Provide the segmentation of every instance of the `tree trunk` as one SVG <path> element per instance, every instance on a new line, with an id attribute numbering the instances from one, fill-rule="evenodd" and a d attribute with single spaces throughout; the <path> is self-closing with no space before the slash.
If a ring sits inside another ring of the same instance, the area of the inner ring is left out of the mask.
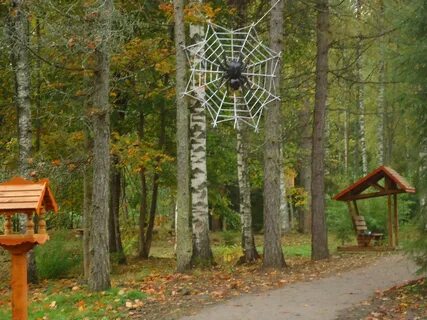
<path id="1" fill-rule="evenodd" d="M 90 246 L 91 215 L 92 184 L 92 172 L 90 164 L 86 163 L 84 167 L 83 193 L 83 255 L 84 277 L 85 280 L 88 280 L 89 276 L 90 256 L 89 252 Z M 87 150 L 91 150 L 92 144 L 87 143 Z M 90 138 L 86 138 L 88 142 Z"/>
<path id="2" fill-rule="evenodd" d="M 385 41 L 382 37 L 380 40 L 380 59 L 379 82 L 379 89 L 377 101 L 378 124 L 377 131 L 378 160 L 378 166 L 385 164 L 385 100 L 385 78 L 386 74 L 385 57 Z M 384 2 L 380 0 L 380 14 L 381 28 L 380 33 L 385 33 L 385 13 Z"/>
<path id="3" fill-rule="evenodd" d="M 177 231 L 176 238 L 177 272 L 183 272 L 191 268 L 192 246 L 191 232 L 189 227 L 190 219 L 190 183 L 189 179 L 190 169 L 189 158 L 190 160 L 189 149 L 189 114 L 187 100 L 182 93 L 185 91 L 186 81 L 186 58 L 182 47 L 185 45 L 184 10 L 184 0 L 174 0 L 175 37 L 176 57 L 176 93 L 177 115 L 177 132 L 176 136 L 177 140 L 177 217 L 176 225 Z"/>
<path id="4" fill-rule="evenodd" d="M 204 108 L 199 101 L 192 99 L 190 109 L 190 132 L 191 164 L 191 191 L 192 213 L 192 225 L 193 245 L 192 264 L 211 265 L 213 262 L 213 257 L 210 245 L 209 234 L 209 213 L 208 200 L 207 177 L 206 152 L 206 116 Z M 204 37 L 204 26 L 199 24 L 190 24 L 190 37 L 192 43 L 199 43 Z M 192 59 L 202 59 L 204 52 L 203 48 L 198 47 L 194 49 L 200 53 Z M 198 95 L 205 95 L 204 90 L 198 90 Z M 203 0 L 191 1 L 197 3 L 203 3 Z"/>
<path id="5" fill-rule="evenodd" d="M 361 35 L 357 44 L 357 48 L 356 52 L 357 58 L 356 68 L 358 84 L 357 85 L 357 98 L 359 117 L 359 125 L 360 145 L 362 160 L 362 172 L 364 176 L 368 174 L 368 161 L 367 157 L 366 136 L 365 111 L 364 91 L 363 76 L 362 72 L 363 66 Z M 356 18 L 361 24 L 361 12 L 362 0 L 356 0 Z"/>
<path id="6" fill-rule="evenodd" d="M 123 176 L 122 171 L 119 167 L 120 159 L 118 155 L 112 155 L 111 157 L 110 196 L 109 232 L 109 249 L 110 253 L 115 253 L 117 256 L 119 264 L 126 264 L 126 257 L 124 253 L 121 236 L 120 225 L 120 206 L 122 198 L 122 194 Z M 115 130 L 120 134 L 122 134 L 121 126 L 122 126 L 125 116 L 125 112 L 117 109 L 113 111 L 111 119 L 111 125 L 114 131 Z M 120 108 L 126 108 L 128 101 L 121 95 L 116 101 Z"/>
<path id="7" fill-rule="evenodd" d="M 118 156 L 113 155 L 112 158 L 111 176 L 110 181 L 111 185 L 110 204 L 109 231 L 109 249 L 110 253 L 117 253 L 118 263 L 121 264 L 126 264 L 126 256 L 125 256 L 122 244 L 120 228 L 120 218 L 119 220 L 120 212 L 121 193 L 122 187 L 122 172 L 117 166 L 119 162 Z"/>
<path id="8" fill-rule="evenodd" d="M 148 223 L 145 237 L 143 238 L 145 241 L 143 244 L 142 258 L 148 259 L 151 247 L 155 218 L 157 207 L 158 200 L 159 180 L 160 176 L 159 171 L 155 171 L 153 177 L 153 186 L 151 200 L 149 219 Z M 163 153 L 166 141 L 166 113 L 165 106 L 163 103 L 160 108 L 160 127 L 158 147 Z M 160 165 L 160 157 L 158 157 L 156 161 L 157 162 L 157 166 Z M 146 191 L 146 186 L 144 188 Z"/>
<path id="9" fill-rule="evenodd" d="M 313 125 L 312 160 L 312 183 L 311 190 L 312 200 L 311 204 L 312 212 L 312 259 L 317 260 L 324 259 L 329 257 L 325 207 L 325 188 L 324 177 L 325 169 L 324 165 L 325 157 L 325 134 L 326 106 L 328 86 L 328 62 L 329 40 L 329 7 L 328 0 L 317 0 L 317 51 L 315 99 Z"/>
<path id="10" fill-rule="evenodd" d="M 246 263 L 250 263 L 259 258 L 255 245 L 252 227 L 251 196 L 251 190 L 248 159 L 247 140 L 247 127 L 243 125 L 237 127 L 237 160 L 238 178 L 240 202 L 241 227 L 242 229 L 242 246 L 244 255 L 241 260 L 242 260 Z"/>
<path id="11" fill-rule="evenodd" d="M 300 127 L 302 128 L 301 149 L 302 158 L 300 166 L 298 179 L 299 185 L 303 187 L 307 195 L 306 203 L 302 206 L 298 208 L 298 231 L 302 233 L 311 233 L 311 227 L 311 174 L 312 132 L 311 109 L 310 103 L 307 98 L 303 105 L 303 108 L 300 113 L 299 117 L 300 121 Z"/>
<path id="12" fill-rule="evenodd" d="M 280 191 L 281 195 L 280 200 L 281 201 L 280 205 L 281 227 L 281 231 L 282 235 L 289 232 L 291 230 L 291 226 L 290 205 L 288 202 L 287 197 L 286 178 L 286 174 L 284 169 L 283 152 L 281 147 L 280 150 L 280 161 L 281 165 L 280 184 Z"/>
<path id="13" fill-rule="evenodd" d="M 264 255 L 263 268 L 281 268 L 285 266 L 285 262 L 281 246 L 280 203 L 280 199 L 281 195 L 280 190 L 281 158 L 280 154 L 281 148 L 281 101 L 276 101 L 269 106 L 265 111 L 265 140 L 264 163 Z M 283 21 L 284 1 L 280 1 L 272 11 L 270 21 L 270 46 L 273 51 L 281 52 L 283 48 Z M 281 63 L 279 63 L 275 80 L 275 89 L 280 90 L 280 85 Z M 272 0 L 270 5 L 274 5 L 276 1 Z"/>
<path id="14" fill-rule="evenodd" d="M 113 5 L 113 0 L 104 0 L 99 3 L 99 30 L 96 30 L 100 38 L 100 42 L 94 52 L 95 63 L 94 82 L 92 106 L 90 114 L 92 125 L 94 141 L 93 158 L 93 186 L 91 210 L 92 216 L 90 239 L 90 269 L 88 283 L 90 290 L 97 291 L 102 291 L 111 288 L 110 277 L 110 270 L 108 228 L 109 204 L 109 199 L 110 147 L 109 141 L 110 137 L 110 116 L 109 93 L 110 48 L 111 36 L 111 29 Z"/>
<path id="15" fill-rule="evenodd" d="M 20 176 L 30 179 L 30 166 L 32 154 L 32 135 L 31 112 L 30 87 L 30 73 L 29 54 L 28 50 L 29 44 L 29 29 L 28 16 L 25 5 L 25 1 L 21 0 L 11 0 L 12 6 L 10 13 L 7 32 L 9 33 L 11 48 L 11 60 L 14 71 L 15 81 L 15 102 L 17 107 L 18 125 L 19 166 Z M 28 281 L 33 284 L 38 282 L 34 252 L 31 250 L 28 254 Z M 20 230 L 25 233 L 27 219 L 26 215 L 20 215 Z"/>
<path id="16" fill-rule="evenodd" d="M 141 195 L 140 202 L 139 227 L 139 247 L 138 256 L 141 258 L 145 258 L 144 251 L 146 241 L 145 234 L 145 227 L 148 207 L 147 200 L 147 184 L 146 179 L 145 168 L 141 167 L 140 170 Z M 140 142 L 142 142 L 144 138 L 145 122 L 145 117 L 143 111 L 144 110 L 140 110 L 139 117 L 139 126 L 138 131 Z"/>

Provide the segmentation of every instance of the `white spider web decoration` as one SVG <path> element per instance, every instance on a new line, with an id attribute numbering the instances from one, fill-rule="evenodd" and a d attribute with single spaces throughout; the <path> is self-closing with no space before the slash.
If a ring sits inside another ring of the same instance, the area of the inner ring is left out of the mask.
<path id="1" fill-rule="evenodd" d="M 232 30 L 208 22 L 207 30 L 203 39 L 199 42 L 184 48 L 190 64 L 190 78 L 184 94 L 198 100 L 209 113 L 212 119 L 214 128 L 219 123 L 227 121 L 234 121 L 234 128 L 241 122 L 253 127 L 257 130 L 263 110 L 269 103 L 280 99 L 276 94 L 274 79 L 281 54 L 275 52 L 261 42 L 255 30 L 255 24 L 240 29 Z M 226 73 L 220 65 L 224 65 L 224 59 L 229 62 L 233 60 L 241 60 L 246 67 L 241 74 L 248 80 L 236 90 L 230 89 L 227 79 L 223 79 Z"/>

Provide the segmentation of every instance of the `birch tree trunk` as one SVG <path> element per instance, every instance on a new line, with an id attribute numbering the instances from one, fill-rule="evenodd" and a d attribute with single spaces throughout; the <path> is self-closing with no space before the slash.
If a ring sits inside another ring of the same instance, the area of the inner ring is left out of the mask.
<path id="1" fill-rule="evenodd" d="M 109 201 L 110 186 L 109 182 L 110 164 L 110 116 L 109 93 L 109 78 L 111 31 L 113 4 L 113 0 L 104 0 L 98 2 L 99 18 L 99 23 L 96 32 L 100 38 L 100 42 L 94 52 L 95 63 L 94 84 L 90 116 L 92 125 L 94 146 L 93 153 L 93 177 L 91 210 L 92 218 L 90 238 L 90 269 L 88 283 L 90 290 L 97 291 L 102 291 L 111 287 L 110 278 L 110 268 L 108 231 Z"/>
<path id="2" fill-rule="evenodd" d="M 366 141 L 366 135 L 365 112 L 364 89 L 362 69 L 363 69 L 363 61 L 361 44 L 361 37 L 359 34 L 359 40 L 357 44 L 357 48 L 356 52 L 357 58 L 356 68 L 358 85 L 357 83 L 357 98 L 359 117 L 359 124 L 360 144 L 362 160 L 362 172 L 364 176 L 368 174 L 368 163 Z M 362 19 L 361 17 L 362 0 L 356 0 L 356 18 L 360 23 Z"/>
<path id="3" fill-rule="evenodd" d="M 29 53 L 28 49 L 29 45 L 29 29 L 28 16 L 24 0 L 11 0 L 12 7 L 10 13 L 7 31 L 10 39 L 11 53 L 11 60 L 15 78 L 15 102 L 17 107 L 18 125 L 19 166 L 19 172 L 21 176 L 30 179 L 30 165 L 32 154 L 32 134 L 31 111 L 30 88 L 30 74 Z M 34 252 L 32 249 L 28 254 L 28 281 L 33 284 L 38 282 Z M 25 232 L 27 219 L 25 215 L 20 215 L 20 227 L 22 232 Z"/>
<path id="4" fill-rule="evenodd" d="M 252 227 L 251 195 L 251 187 L 250 183 L 247 143 L 247 127 L 237 126 L 237 159 L 238 179 L 240 203 L 240 210 L 242 234 L 242 246 L 244 255 L 241 260 L 246 263 L 250 263 L 259 258 L 255 245 Z"/>
<path id="5" fill-rule="evenodd" d="M 174 0 L 175 43 L 176 51 L 176 93 L 177 115 L 177 195 L 176 243 L 177 272 L 183 272 L 191 268 L 192 246 L 191 232 L 189 227 L 190 219 L 190 184 L 189 177 L 190 173 L 189 134 L 189 112 L 186 97 L 181 93 L 185 91 L 186 81 L 186 58 L 182 46 L 185 46 L 184 9 L 184 0 Z"/>
<path id="6" fill-rule="evenodd" d="M 280 190 L 281 158 L 280 154 L 281 148 L 281 102 L 277 101 L 270 104 L 265 111 L 265 140 L 264 163 L 264 255 L 263 268 L 281 268 L 285 266 L 285 262 L 281 245 L 281 231 L 280 202 L 281 194 Z M 270 45 L 271 49 L 277 52 L 281 52 L 283 48 L 283 21 L 284 1 L 280 1 L 272 11 L 270 21 Z M 274 79 L 276 90 L 280 90 L 280 85 L 281 63 L 278 64 L 276 78 Z M 277 2 L 272 0 L 271 7 Z"/>
<path id="7" fill-rule="evenodd" d="M 325 187 L 324 178 L 325 168 L 324 163 L 325 159 L 325 136 L 326 106 L 328 87 L 328 62 L 329 40 L 329 7 L 328 0 L 317 0 L 316 8 L 317 10 L 317 44 L 316 79 L 315 99 L 313 125 L 312 160 L 312 183 L 311 190 L 312 200 L 311 204 L 312 212 L 312 259 L 315 260 L 325 259 L 329 257 L 325 207 Z"/>
<path id="8" fill-rule="evenodd" d="M 213 257 L 210 245 L 209 234 L 209 215 L 208 200 L 207 177 L 206 152 L 206 118 L 205 109 L 198 100 L 192 99 L 190 109 L 190 136 L 191 158 L 191 188 L 192 222 L 193 246 L 192 262 L 196 264 L 207 265 L 211 265 L 213 261 Z M 199 43 L 204 37 L 204 26 L 199 24 L 192 24 L 190 27 L 190 37 L 192 43 Z M 193 56 L 194 60 L 201 59 L 204 55 L 204 48 L 197 46 L 194 50 L 198 52 L 198 56 Z M 198 95 L 202 96 L 205 95 L 204 90 L 198 90 Z M 193 1 L 203 3 L 203 0 Z"/>

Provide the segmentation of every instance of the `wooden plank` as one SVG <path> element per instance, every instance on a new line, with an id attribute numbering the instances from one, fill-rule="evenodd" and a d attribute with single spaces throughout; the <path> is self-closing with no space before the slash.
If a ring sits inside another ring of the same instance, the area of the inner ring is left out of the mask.
<path id="1" fill-rule="evenodd" d="M 345 196 L 344 200 L 348 201 L 353 200 L 358 200 L 370 198 L 378 197 L 395 194 L 404 193 L 406 192 L 403 190 L 387 190 L 389 191 L 377 192 L 364 194 L 352 195 Z"/>
<path id="2" fill-rule="evenodd" d="M 393 247 L 371 246 L 363 247 L 359 246 L 339 246 L 341 247 L 337 247 L 337 250 L 341 252 L 356 252 L 371 251 L 378 252 L 389 251 L 393 251 L 396 249 Z"/>
<path id="3" fill-rule="evenodd" d="M 7 203 L 21 203 L 31 202 L 38 203 L 39 199 L 39 197 L 16 197 L 12 198 L 8 197 L 10 198 L 0 198 L 0 203 L 4 204 Z"/>
<path id="4" fill-rule="evenodd" d="M 19 211 L 19 209 L 35 209 L 37 205 L 37 202 L 33 202 L 29 203 L 10 203 L 4 204 L 6 203 L 0 203 L 0 210 L 15 210 Z"/>
<path id="5" fill-rule="evenodd" d="M 4 191 L 0 192 L 0 198 L 7 197 L 14 197 L 31 196 L 35 196 L 40 197 L 41 195 L 41 190 L 39 191 Z"/>
<path id="6" fill-rule="evenodd" d="M 360 214 L 358 206 L 356 201 L 353 201 L 354 209 L 355 207 L 355 212 L 357 216 L 360 216 Z"/>
<path id="7" fill-rule="evenodd" d="M 0 185 L 0 192 L 3 191 L 40 191 L 44 189 L 44 185 L 40 185 L 34 184 L 35 185 L 29 184 L 31 185 Z"/>

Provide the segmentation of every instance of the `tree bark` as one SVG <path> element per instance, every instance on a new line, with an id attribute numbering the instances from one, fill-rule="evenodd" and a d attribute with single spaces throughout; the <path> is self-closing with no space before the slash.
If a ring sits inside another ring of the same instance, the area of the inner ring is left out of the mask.
<path id="1" fill-rule="evenodd" d="M 8 19 L 8 36 L 10 37 L 11 53 L 11 60 L 15 78 L 15 102 L 17 107 L 18 125 L 19 166 L 20 176 L 30 179 L 30 166 L 32 154 L 32 136 L 30 86 L 30 73 L 29 54 L 28 50 L 29 44 L 29 18 L 26 10 L 25 1 L 21 0 L 11 0 L 12 7 Z M 33 283 L 38 282 L 35 258 L 33 249 L 28 254 L 28 282 Z M 27 219 L 26 215 L 20 215 L 20 230 L 25 233 Z"/>
<path id="2" fill-rule="evenodd" d="M 120 226 L 120 204 L 121 200 L 122 180 L 122 174 L 121 169 L 117 168 L 119 161 L 118 156 L 113 155 L 112 158 L 112 164 L 110 181 L 111 185 L 110 206 L 109 229 L 109 249 L 110 253 L 117 253 L 118 263 L 121 264 L 126 264 L 126 257 L 124 253 L 121 237 Z"/>
<path id="3" fill-rule="evenodd" d="M 190 108 L 190 128 L 191 182 L 192 222 L 193 247 L 192 260 L 192 264 L 209 265 L 213 264 L 213 257 L 210 245 L 209 234 L 209 214 L 208 199 L 207 176 L 206 153 L 206 116 L 204 108 L 199 101 L 193 99 Z M 204 37 L 204 26 L 199 24 L 190 24 L 190 37 L 193 44 L 201 41 Z M 203 48 L 198 47 L 194 49 L 200 53 L 192 59 L 202 59 L 204 52 Z M 205 95 L 204 90 L 198 90 L 198 95 Z M 203 3 L 203 0 L 191 1 L 198 3 Z"/>
<path id="4" fill-rule="evenodd" d="M 362 160 L 362 172 L 364 176 L 368 174 L 368 163 L 366 141 L 366 134 L 365 111 L 364 90 L 365 90 L 363 82 L 363 73 L 362 75 L 363 63 L 362 52 L 361 48 L 362 44 L 361 35 L 359 35 L 359 40 L 357 44 L 357 48 L 356 52 L 357 58 L 356 69 L 358 83 L 357 86 L 357 98 L 359 117 L 359 126 L 360 144 Z M 361 14 L 362 0 L 356 0 L 356 19 L 361 23 Z"/>
<path id="5" fill-rule="evenodd" d="M 280 199 L 281 195 L 280 190 L 281 160 L 280 152 L 281 150 L 281 101 L 276 101 L 269 106 L 265 111 L 265 140 L 264 163 L 264 255 L 263 268 L 281 268 L 285 266 L 285 262 L 281 245 L 281 234 Z M 270 46 L 273 51 L 281 52 L 283 48 L 283 21 L 284 1 L 280 1 L 271 12 L 270 25 Z M 276 90 L 280 90 L 280 85 L 281 63 L 278 64 L 276 78 L 274 79 Z M 270 5 L 274 5 L 276 1 L 272 0 Z"/>
<path id="6" fill-rule="evenodd" d="M 156 170 L 153 175 L 153 183 L 151 201 L 149 217 L 146 233 L 143 238 L 141 258 L 148 259 L 149 257 L 152 241 L 154 225 L 158 199 L 159 181 L 160 176 L 159 171 Z M 164 151 L 166 140 L 166 113 L 165 106 L 163 103 L 160 108 L 160 126 L 159 139 L 158 146 L 159 150 Z M 158 166 L 160 163 L 160 157 L 159 156 L 156 160 Z M 145 190 L 145 202 L 147 195 Z M 143 189 L 146 190 L 146 184 Z M 144 178 L 144 184 L 145 182 L 145 176 Z M 145 219 L 143 222 L 145 223 Z"/>
<path id="7" fill-rule="evenodd" d="M 99 2 L 99 30 L 96 30 L 100 38 L 100 42 L 95 50 L 94 55 L 95 62 L 94 83 L 92 102 L 93 103 L 90 114 L 94 139 L 93 160 L 93 185 L 91 209 L 92 217 L 90 240 L 90 269 L 88 283 L 90 290 L 95 291 L 102 291 L 111 288 L 110 277 L 110 270 L 108 228 L 109 204 L 109 199 L 110 147 L 109 141 L 110 137 L 110 120 L 109 87 L 110 52 L 111 31 L 113 4 L 113 0 L 104 0 Z"/>
<path id="8" fill-rule="evenodd" d="M 184 0 L 174 0 L 174 5 L 176 61 L 176 93 L 177 115 L 177 209 L 176 230 L 177 228 L 176 240 L 177 272 L 183 272 L 191 268 L 192 246 L 191 232 L 189 227 L 190 219 L 190 183 L 189 178 L 190 170 L 189 157 L 190 159 L 189 148 L 189 112 L 186 97 L 182 94 L 185 90 L 186 82 L 186 60 L 183 48 L 185 41 L 184 14 L 183 16 L 184 4 Z"/>
<path id="9" fill-rule="evenodd" d="M 307 98 L 303 105 L 303 108 L 300 113 L 299 117 L 300 121 L 300 127 L 302 128 L 301 149 L 302 159 L 299 168 L 299 174 L 298 179 L 299 185 L 303 187 L 307 195 L 305 204 L 298 209 L 298 231 L 302 233 L 310 233 L 311 231 L 311 182 L 311 176 L 312 132 L 311 109 L 310 103 Z"/>
<path id="10" fill-rule="evenodd" d="M 145 234 L 145 227 L 148 207 L 147 198 L 147 184 L 146 179 L 145 168 L 141 166 L 140 171 L 141 194 L 140 203 L 139 226 L 139 240 L 138 255 L 140 258 L 144 258 L 144 250 L 146 241 Z M 145 122 L 145 117 L 143 111 L 144 110 L 140 110 L 139 117 L 139 124 L 138 133 L 140 142 L 142 142 L 144 138 Z"/>
<path id="11" fill-rule="evenodd" d="M 379 39 L 380 53 L 380 59 L 379 82 L 379 88 L 377 102 L 377 112 L 379 116 L 378 121 L 377 136 L 378 156 L 378 166 L 385 164 L 385 102 L 385 79 L 386 75 L 385 54 L 385 41 L 383 37 Z M 385 14 L 384 1 L 380 0 L 380 14 L 381 28 L 380 33 L 384 33 L 385 29 Z"/>
<path id="12" fill-rule="evenodd" d="M 120 159 L 118 155 L 111 155 L 111 171 L 110 182 L 111 186 L 110 199 L 109 228 L 109 252 L 117 254 L 118 262 L 120 264 L 126 264 L 126 258 L 122 243 L 120 227 L 120 207 L 122 196 L 123 175 L 122 171 L 119 167 Z M 120 134 L 122 133 L 120 129 L 125 116 L 124 112 L 120 110 L 115 110 L 112 115 L 112 128 L 115 128 Z M 124 108 L 127 106 L 127 99 L 118 99 L 119 105 Z"/>
<path id="13" fill-rule="evenodd" d="M 281 147 L 280 150 L 280 161 L 281 165 L 280 184 L 280 191 L 281 195 L 280 200 L 280 205 L 281 227 L 281 231 L 282 235 L 289 232 L 291 229 L 291 224 L 290 205 L 288 202 L 287 197 L 286 178 L 286 174 L 284 169 L 284 165 L 283 152 Z"/>
<path id="14" fill-rule="evenodd" d="M 242 234 L 242 246 L 244 255 L 241 260 L 242 260 L 246 263 L 250 263 L 258 259 L 259 255 L 255 247 L 254 236 L 252 228 L 251 194 L 251 190 L 248 159 L 247 140 L 248 140 L 247 135 L 247 127 L 241 125 L 237 127 L 237 160 L 238 178 L 240 202 L 240 210 Z"/>
<path id="15" fill-rule="evenodd" d="M 312 183 L 311 190 L 312 200 L 311 204 L 312 212 L 312 259 L 315 260 L 325 259 L 329 257 L 325 207 L 325 185 L 324 180 L 325 168 L 324 163 L 325 159 L 325 136 L 326 106 L 328 86 L 328 62 L 329 40 L 329 7 L 328 0 L 317 0 L 317 44 L 316 79 L 315 99 L 313 125 L 312 160 Z"/>

